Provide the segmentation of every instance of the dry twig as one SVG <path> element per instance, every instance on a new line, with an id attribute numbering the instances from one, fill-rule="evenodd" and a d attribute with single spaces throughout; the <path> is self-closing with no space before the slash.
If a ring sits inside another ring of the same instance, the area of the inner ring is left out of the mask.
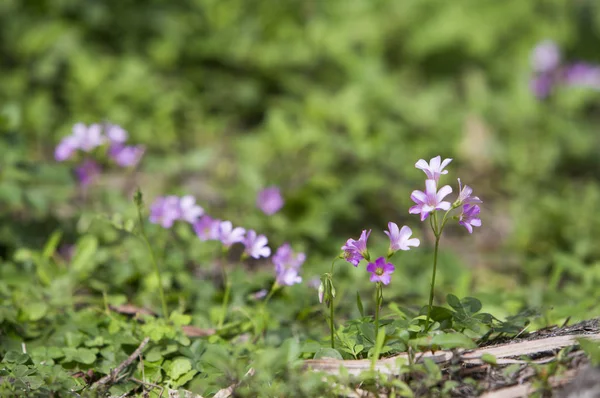
<path id="1" fill-rule="evenodd" d="M 150 340 L 147 336 L 140 344 L 136 350 L 127 358 L 114 369 L 107 375 L 95 382 L 90 388 L 95 389 L 99 387 L 115 381 L 116 377 L 121 371 L 132 363 L 141 353 Z"/>

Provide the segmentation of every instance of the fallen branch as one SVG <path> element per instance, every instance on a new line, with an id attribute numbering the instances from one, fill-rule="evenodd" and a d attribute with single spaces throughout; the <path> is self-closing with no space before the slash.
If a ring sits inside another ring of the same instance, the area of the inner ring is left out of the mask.
<path id="1" fill-rule="evenodd" d="M 99 387 L 109 383 L 110 382 L 114 382 L 117 376 L 121 371 L 132 363 L 141 353 L 151 338 L 146 337 L 140 344 L 134 352 L 107 375 L 95 382 L 91 387 L 92 389 L 96 389 Z"/>
<path id="2" fill-rule="evenodd" d="M 459 362 L 468 365 L 480 365 L 485 363 L 481 358 L 483 354 L 491 354 L 496 358 L 497 364 L 528 363 L 532 361 L 520 359 L 523 356 L 527 356 L 547 354 L 554 354 L 554 351 L 567 347 L 577 345 L 577 339 L 584 338 L 595 340 L 600 340 L 600 333 L 594 334 L 583 334 L 558 336 L 482 348 L 460 353 Z M 308 360 L 304 362 L 305 368 L 317 371 L 321 371 L 331 374 L 339 374 L 340 367 L 345 367 L 349 374 L 356 375 L 371 369 L 371 360 L 341 360 L 324 358 L 326 359 Z M 375 370 L 383 373 L 393 375 L 399 375 L 401 371 L 409 362 L 408 353 L 402 353 L 392 357 L 376 361 Z M 423 358 L 429 358 L 438 364 L 449 364 L 454 354 L 450 351 L 438 351 L 434 353 L 429 352 L 423 354 Z M 540 358 L 542 363 L 547 361 Z"/>

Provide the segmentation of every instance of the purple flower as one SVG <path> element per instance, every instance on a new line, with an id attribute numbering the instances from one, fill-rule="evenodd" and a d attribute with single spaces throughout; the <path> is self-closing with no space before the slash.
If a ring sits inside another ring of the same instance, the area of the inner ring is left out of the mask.
<path id="1" fill-rule="evenodd" d="M 261 289 L 253 294 L 252 296 L 255 300 L 259 300 L 266 297 L 268 293 L 269 292 L 265 289 Z"/>
<path id="2" fill-rule="evenodd" d="M 69 159 L 74 153 L 78 148 L 78 144 L 76 139 L 72 136 L 68 136 L 63 138 L 57 146 L 55 150 L 55 159 L 60 162 Z"/>
<path id="3" fill-rule="evenodd" d="M 98 124 L 93 124 L 88 127 L 82 123 L 78 123 L 73 126 L 72 135 L 76 141 L 78 148 L 86 152 L 88 152 L 103 144 L 106 138 L 102 135 L 102 127 Z"/>
<path id="4" fill-rule="evenodd" d="M 271 249 L 267 246 L 268 240 L 264 235 L 257 235 L 254 230 L 248 230 L 245 237 L 244 242 L 245 248 L 244 252 L 251 257 L 257 259 L 261 257 L 268 258 L 271 254 Z"/>
<path id="5" fill-rule="evenodd" d="M 414 247 L 418 247 L 420 244 L 420 240 L 416 238 L 409 239 L 412 234 L 412 230 L 407 226 L 403 226 L 400 230 L 396 223 L 390 222 L 389 221 L 388 226 L 389 231 L 383 231 L 390 238 L 390 242 L 389 251 L 394 252 L 398 250 L 402 250 L 404 251 L 409 250 L 411 246 Z"/>
<path id="6" fill-rule="evenodd" d="M 538 98 L 543 99 L 549 96 L 553 89 L 556 83 L 554 77 L 548 73 L 544 73 L 536 76 L 531 79 L 530 84 L 530 89 L 534 95 Z"/>
<path id="7" fill-rule="evenodd" d="M 152 223 L 159 224 L 165 228 L 171 228 L 176 220 L 180 218 L 181 214 L 180 205 L 180 199 L 176 196 L 168 196 L 166 197 L 157 197 L 151 206 L 150 211 L 150 220 Z"/>
<path id="8" fill-rule="evenodd" d="M 268 187 L 259 192 L 256 203 L 257 207 L 267 215 L 272 215 L 278 212 L 283 206 L 284 202 L 280 192 L 279 188 L 275 187 Z"/>
<path id="9" fill-rule="evenodd" d="M 531 56 L 531 62 L 533 70 L 537 72 L 544 73 L 550 72 L 558 68 L 561 58 L 560 48 L 551 40 L 544 40 L 537 45 L 533 50 Z"/>
<path id="10" fill-rule="evenodd" d="M 107 124 L 105 127 L 105 133 L 107 137 L 111 143 L 116 143 L 123 144 L 128 139 L 128 132 L 121 127 L 117 125 L 111 124 Z"/>
<path id="11" fill-rule="evenodd" d="M 417 163 L 416 161 L 415 167 L 424 171 L 428 179 L 434 180 L 437 182 L 439 179 L 440 175 L 449 173 L 448 171 L 443 169 L 453 160 L 451 159 L 445 159 L 441 162 L 441 156 L 436 156 L 430 160 L 429 165 L 424 159 L 420 159 Z"/>
<path id="12" fill-rule="evenodd" d="M 469 233 L 473 233 L 473 227 L 481 227 L 481 221 L 479 217 L 480 209 L 479 205 L 473 205 L 467 204 L 463 206 L 463 211 L 459 217 L 459 224 L 463 226 L 467 229 Z"/>
<path id="13" fill-rule="evenodd" d="M 229 247 L 235 243 L 242 242 L 244 241 L 245 229 L 241 227 L 232 228 L 234 227 L 230 221 L 222 221 L 219 225 L 219 239 L 225 247 Z"/>
<path id="14" fill-rule="evenodd" d="M 145 147 L 141 145 L 133 146 L 129 146 L 123 145 L 119 143 L 113 143 L 110 147 L 108 154 L 115 162 L 118 165 L 122 167 L 132 167 L 137 165 L 141 159 L 145 151 Z"/>
<path id="15" fill-rule="evenodd" d="M 300 268 L 306 259 L 306 255 L 302 252 L 298 253 L 294 253 L 289 243 L 285 243 L 278 248 L 272 259 L 273 262 L 276 267 L 284 268 L 285 267 Z"/>
<path id="16" fill-rule="evenodd" d="M 286 243 L 279 247 L 272 258 L 272 261 L 275 267 L 276 279 L 276 284 L 290 286 L 297 283 L 301 283 L 302 279 L 298 274 L 300 269 L 306 258 L 305 253 L 299 253 L 295 254 L 292 250 L 291 246 L 287 243 Z"/>
<path id="17" fill-rule="evenodd" d="M 86 186 L 93 182 L 101 173 L 101 169 L 99 165 L 94 161 L 90 159 L 85 159 L 82 164 L 75 169 L 75 174 L 77 178 L 82 186 Z"/>
<path id="18" fill-rule="evenodd" d="M 395 270 L 394 265 L 386 262 L 384 257 L 380 257 L 373 263 L 368 263 L 366 270 L 371 273 L 370 280 L 372 282 L 380 282 L 387 286 L 391 280 L 391 275 Z"/>
<path id="19" fill-rule="evenodd" d="M 356 267 L 363 258 L 369 261 L 369 256 L 367 248 L 367 241 L 370 234 L 372 230 L 363 230 L 359 239 L 360 240 L 348 239 L 345 245 L 340 249 L 344 251 L 343 258 L 352 264 Z"/>
<path id="20" fill-rule="evenodd" d="M 207 215 L 204 215 L 197 220 L 194 224 L 193 227 L 196 234 L 201 241 L 213 240 L 217 240 L 219 237 L 219 230 L 220 220 L 214 219 Z"/>
<path id="21" fill-rule="evenodd" d="M 460 178 L 458 179 L 459 189 L 459 195 L 455 203 L 454 208 L 464 204 L 477 204 L 484 203 L 476 196 L 471 196 L 473 191 L 472 188 L 467 185 L 466 184 L 463 188 Z"/>
<path id="22" fill-rule="evenodd" d="M 276 283 L 280 285 L 291 286 L 298 283 L 302 283 L 302 277 L 298 276 L 299 270 L 292 268 L 286 268 L 276 272 Z"/>
<path id="23" fill-rule="evenodd" d="M 573 86 L 582 86 L 595 89 L 600 89 L 600 66 L 580 62 L 568 66 L 565 69 L 563 77 L 565 84 Z"/>
<path id="24" fill-rule="evenodd" d="M 436 210 L 443 210 L 448 211 L 451 207 L 451 203 L 442 200 L 453 191 L 449 185 L 444 186 L 438 192 L 436 186 L 436 181 L 429 179 L 426 182 L 426 188 L 425 192 L 417 190 L 413 191 L 410 198 L 417 204 L 409 209 L 409 214 L 421 214 L 421 221 L 424 221 L 428 217 L 430 213 Z"/>
<path id="25" fill-rule="evenodd" d="M 181 219 L 190 223 L 195 223 L 198 218 L 203 215 L 204 211 L 202 207 L 196 205 L 196 201 L 194 197 L 190 195 L 187 195 L 180 198 L 179 201 L 180 217 Z"/>

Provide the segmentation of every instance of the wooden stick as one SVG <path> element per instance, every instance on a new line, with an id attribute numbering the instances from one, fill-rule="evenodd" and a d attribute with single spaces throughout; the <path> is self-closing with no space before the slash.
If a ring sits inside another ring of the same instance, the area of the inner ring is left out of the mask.
<path id="1" fill-rule="evenodd" d="M 600 340 L 600 333 L 558 336 L 481 348 L 469 351 L 465 350 L 460 355 L 460 363 L 472 365 L 478 365 L 486 363 L 481 359 L 483 354 L 490 354 L 495 356 L 498 364 L 528 363 L 518 357 L 523 356 L 550 352 L 570 346 L 577 345 L 577 338 L 587 338 L 595 341 Z M 332 374 L 339 374 L 340 367 L 346 368 L 349 374 L 358 375 L 362 372 L 370 369 L 371 360 L 341 360 L 324 358 L 326 359 L 308 360 L 304 361 L 305 368 Z M 402 353 L 395 356 L 376 361 L 375 369 L 382 373 L 394 375 L 398 375 L 402 367 L 408 365 L 408 353 Z M 452 351 L 438 351 L 434 353 L 429 352 L 423 353 L 424 358 L 429 358 L 439 364 L 448 364 L 453 357 Z"/>
<path id="2" fill-rule="evenodd" d="M 114 381 L 116 377 L 122 370 L 128 366 L 140 355 L 142 351 L 148 343 L 150 339 L 149 337 L 145 337 L 136 350 L 113 370 L 107 375 L 100 379 L 91 386 L 92 389 L 95 389 L 110 382 Z"/>

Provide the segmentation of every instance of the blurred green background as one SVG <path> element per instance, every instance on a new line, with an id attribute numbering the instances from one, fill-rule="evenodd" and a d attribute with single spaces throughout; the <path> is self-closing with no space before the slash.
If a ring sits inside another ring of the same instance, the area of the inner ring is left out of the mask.
<path id="1" fill-rule="evenodd" d="M 413 163 L 439 155 L 453 158 L 445 182 L 454 185 L 458 176 L 483 199 L 482 226 L 470 236 L 459 226 L 449 227 L 444 242 L 437 301 L 447 293 L 479 295 L 487 311 L 503 316 L 527 307 L 541 308 L 546 322 L 599 315 L 600 204 L 600 93 L 588 88 L 560 87 L 544 101 L 530 93 L 531 51 L 540 40 L 553 39 L 561 48 L 565 59 L 600 63 L 600 3 L 593 0 L 506 0 L 502 1 L 390 0 L 2 0 L 0 4 L 0 251 L 4 280 L 16 280 L 23 270 L 33 271 L 30 250 L 39 250 L 53 231 L 62 230 L 62 241 L 93 252 L 78 263 L 76 280 L 38 276 L 56 295 L 56 305 L 74 299 L 58 292 L 104 291 L 128 301 L 158 308 L 154 281 L 141 246 L 100 220 L 97 215 L 135 214 L 130 195 L 138 184 L 148 199 L 165 194 L 193 194 L 208 213 L 267 234 L 274 248 L 286 241 L 307 252 L 305 282 L 326 271 L 348 237 L 358 237 L 362 229 L 373 228 L 372 251 L 387 249 L 384 231 L 388 221 L 409 225 L 425 244 L 401 258 L 386 297 L 408 305 L 424 305 L 430 272 L 431 237 L 416 216 L 409 216 L 410 191 L 423 188 L 423 175 Z M 88 190 L 79 189 L 71 174 L 72 164 L 58 164 L 53 158 L 54 147 L 76 122 L 90 123 L 108 121 L 124 126 L 134 142 L 148 146 L 140 168 L 133 176 L 114 169 Z M 207 310 L 201 305 L 215 290 L 201 271 L 213 248 L 204 247 L 183 227 L 170 234 L 156 226 L 150 229 L 167 268 L 170 302 L 195 315 L 194 322 L 202 325 Z M 282 212 L 267 218 L 255 208 L 256 193 L 267 185 L 280 185 L 286 202 Z M 234 302 L 267 285 L 271 266 L 257 262 L 250 271 L 264 268 L 263 276 L 247 280 L 242 273 Z M 364 270 L 339 265 L 340 277 L 349 282 L 340 297 L 355 295 L 354 283 L 370 292 Z M 294 286 L 297 309 L 317 300 L 314 289 Z M 349 316 L 356 313 L 352 303 L 346 305 Z"/>

